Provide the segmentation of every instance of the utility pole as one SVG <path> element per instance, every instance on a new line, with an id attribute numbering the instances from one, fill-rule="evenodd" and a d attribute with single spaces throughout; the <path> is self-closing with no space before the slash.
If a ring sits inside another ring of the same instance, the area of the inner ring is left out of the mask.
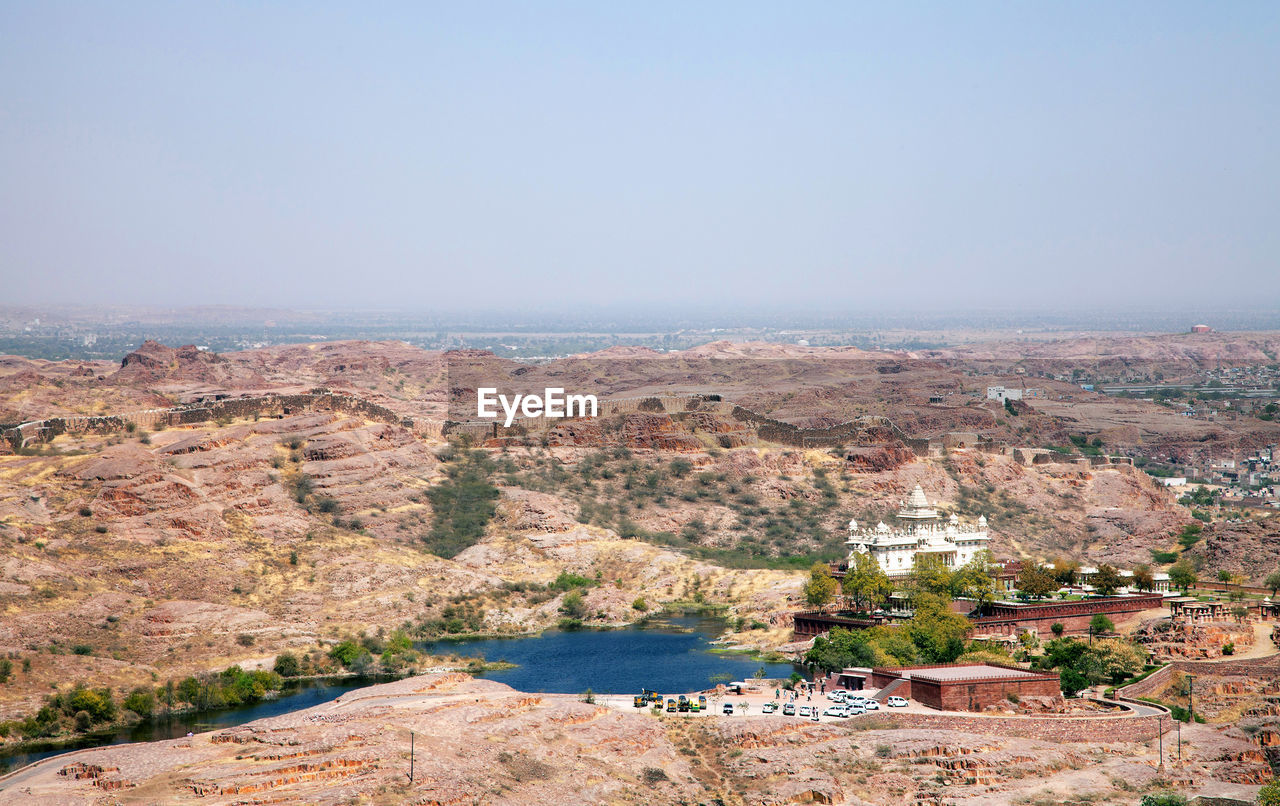
<path id="1" fill-rule="evenodd" d="M 1180 733 L 1180 728 L 1181 722 L 1177 720 L 1176 724 L 1177 732 L 1178 756 L 1178 760 L 1181 761 L 1182 757 L 1182 753 Z"/>
<path id="2" fill-rule="evenodd" d="M 1187 674 L 1188 681 L 1189 715 L 1189 721 L 1194 721 L 1194 683 L 1195 675 Z"/>
<path id="3" fill-rule="evenodd" d="M 411 729 L 411 764 L 409 774 L 409 780 L 411 783 L 414 779 L 414 763 L 415 757 L 414 753 L 415 747 L 415 734 Z"/>
<path id="4" fill-rule="evenodd" d="M 1158 717 L 1158 726 L 1159 758 L 1158 769 L 1163 770 L 1164 763 L 1163 752 L 1163 721 L 1164 715 L 1160 714 Z"/>

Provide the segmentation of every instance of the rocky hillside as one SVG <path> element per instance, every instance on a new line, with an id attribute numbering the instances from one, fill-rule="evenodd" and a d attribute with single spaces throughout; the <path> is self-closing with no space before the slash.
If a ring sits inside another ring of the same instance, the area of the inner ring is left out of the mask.
<path id="1" fill-rule="evenodd" d="M 305 802 L 319 804 L 603 803 L 688 804 L 840 803 L 855 806 L 963 801 L 974 804 L 1092 802 L 1131 802 L 1142 793 L 1174 790 L 1247 793 L 1271 776 L 1260 751 L 1250 742 L 1198 724 L 1184 730 L 1187 760 L 1159 776 L 1154 743 L 1109 719 L 1074 720 L 1061 739 L 1026 738 L 1015 719 L 926 717 L 916 729 L 900 714 L 815 725 L 782 717 L 655 717 L 557 695 L 524 694 L 493 682 L 453 675 L 418 677 L 347 693 L 336 702 L 226 730 L 176 740 L 96 749 L 22 771 L 0 782 L 0 804 L 100 804 L 105 797 L 227 804 L 254 802 Z M 410 731 L 414 733 L 412 781 L 410 777 Z"/>
<path id="2" fill-rule="evenodd" d="M 599 420 L 562 423 L 541 439 L 475 440 L 472 452 L 418 426 L 427 419 L 442 422 L 455 376 L 452 359 L 392 342 L 297 345 L 221 355 L 148 343 L 117 364 L 0 359 L 0 410 L 16 419 L 127 412 L 244 394 L 296 393 L 322 386 L 386 408 L 395 415 L 372 420 L 359 408 L 255 411 L 155 430 L 130 423 L 92 433 L 68 433 L 0 460 L 0 651 L 17 658 L 15 677 L 0 687 L 0 715 L 26 712 L 55 679 L 127 685 L 311 647 L 365 631 L 407 628 L 417 637 L 434 637 L 445 620 L 469 632 L 519 632 L 556 625 L 567 591 L 547 587 L 564 571 L 583 579 L 580 619 L 592 625 L 621 624 L 664 606 L 709 605 L 770 628 L 751 631 L 754 644 L 778 644 L 808 563 L 842 557 L 847 520 L 890 520 L 900 501 L 917 482 L 944 511 L 990 520 L 996 556 L 1136 564 L 1171 546 L 1190 514 L 1144 474 L 1129 467 L 1020 463 L 1011 456 L 959 449 L 942 458 L 920 459 L 889 428 L 868 428 L 841 448 L 808 449 L 776 443 L 718 411 L 630 411 Z M 998 420 L 1041 421 L 1047 434 L 1066 418 L 985 405 L 918 406 L 920 395 L 957 383 L 968 389 L 981 382 L 934 363 L 918 372 L 890 355 L 856 356 L 799 365 L 772 358 L 745 374 L 702 375 L 712 357 L 633 358 L 635 365 L 588 360 L 522 368 L 486 354 L 471 355 L 472 364 L 538 385 L 598 376 L 613 393 L 729 389 L 810 427 L 823 427 L 875 406 L 909 413 L 928 432 Z M 1198 551 L 1222 553 L 1204 561 L 1255 573 L 1264 566 L 1271 526 L 1261 525 L 1256 539 L 1211 529 Z M 1085 432 L 1098 424 L 1080 420 L 1070 426 Z"/>

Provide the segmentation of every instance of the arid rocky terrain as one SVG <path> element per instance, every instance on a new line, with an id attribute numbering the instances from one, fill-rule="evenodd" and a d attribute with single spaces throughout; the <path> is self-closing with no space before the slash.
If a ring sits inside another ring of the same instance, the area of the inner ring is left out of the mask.
<path id="1" fill-rule="evenodd" d="M 817 725 L 782 717 L 662 717 L 619 711 L 564 695 L 531 695 L 461 675 L 422 676 L 351 692 L 332 703 L 231 729 L 175 740 L 86 751 L 22 770 L 0 782 L 0 804 L 175 803 L 236 804 L 302 802 L 321 804 L 606 803 L 684 804 L 691 803 L 760 804 L 808 803 L 877 804 L 1134 803 L 1142 794 L 1166 789 L 1242 791 L 1271 775 L 1254 743 L 1201 726 L 1187 727 L 1183 760 L 1159 770 L 1154 717 L 1105 717 L 1094 720 L 1041 718 L 1059 728 L 1035 729 L 1045 738 L 1029 738 L 1013 719 L 898 714 Z M 413 779 L 409 780 L 411 730 L 413 737 Z"/>
<path id="2" fill-rule="evenodd" d="M 988 383 L 1017 382 L 1018 374 L 987 374 L 1002 350 L 932 356 L 716 343 L 675 355 L 591 354 L 568 361 L 524 366 L 483 353 L 439 354 L 392 342 L 319 343 L 221 354 L 148 342 L 116 363 L 0 358 L 0 421 L 8 426 L 43 418 L 124 417 L 23 444 L 0 443 L 0 652 L 14 661 L 14 673 L 0 688 L 0 719 L 34 712 L 53 683 L 78 682 L 120 690 L 226 666 L 268 664 L 281 651 L 306 652 L 354 635 L 403 629 L 422 639 L 455 613 L 472 633 L 512 634 L 555 626 L 568 593 L 548 586 L 565 572 L 584 577 L 582 620 L 593 627 L 623 624 L 664 608 L 711 607 L 746 626 L 733 640 L 768 649 L 786 643 L 808 562 L 842 557 L 845 523 L 887 520 L 916 483 L 942 509 L 968 519 L 987 516 L 997 558 L 1072 559 L 1132 566 L 1172 547 L 1192 513 L 1148 475 L 1123 462 L 1094 463 L 1046 452 L 1033 462 L 1013 449 L 1101 437 L 1108 452 L 1167 451 L 1205 438 L 1206 427 L 1153 404 L 1094 395 L 1068 383 L 1036 380 L 1048 393 L 1013 413 L 981 396 Z M 227 794 L 300 786 L 298 797 L 336 803 L 359 793 L 387 802 L 469 802 L 480 791 L 516 803 L 572 791 L 583 802 L 698 802 L 713 792 L 752 792 L 746 802 L 916 802 L 942 783 L 973 779 L 972 803 L 1007 802 L 980 794 L 991 779 L 1028 796 L 1086 766 L 1142 789 L 1153 782 L 1145 744 L 1109 750 L 1075 747 L 1028 755 L 1007 742 L 958 734 L 941 743 L 971 749 L 941 752 L 939 740 L 909 735 L 885 761 L 875 732 L 760 724 L 757 738 L 714 720 L 697 729 L 598 712 L 571 699 L 527 697 L 484 682 L 453 682 L 447 711 L 469 728 L 450 746 L 494 749 L 492 781 L 450 773 L 443 749 L 427 762 L 433 789 L 405 785 L 371 727 L 391 708 L 287 723 L 287 750 L 253 750 L 254 771 L 231 762 L 277 729 L 248 729 L 227 740 L 105 751 L 135 793 Z M 602 418 L 494 433 L 449 425 L 477 381 L 599 390 L 607 404 Z M 1208 567 L 1258 578 L 1275 566 L 1275 519 L 1212 523 L 1194 550 Z M 439 492 L 471 481 L 494 492 L 493 514 L 465 541 Z M 1276 424 L 1243 418 L 1210 426 L 1211 438 L 1242 447 L 1276 441 Z M 954 753 L 1006 760 L 1019 774 L 978 772 Z M 926 453 L 911 446 L 955 432 L 981 439 Z M 1148 366 L 1217 359 L 1176 350 L 1153 353 Z M 540 736 L 507 749 L 490 746 L 489 734 Z M 429 716 L 417 714 L 407 725 L 446 741 Z M 1052 360 L 1076 360 L 1085 348 L 1042 348 Z M 101 785 L 50 778 L 86 797 Z M 545 757 L 534 750 L 552 735 L 564 740 Z M 1221 352 L 1247 358 L 1252 348 L 1224 342 Z M 668 778 L 645 782 L 648 768 L 667 770 Z M 175 772 L 185 758 L 206 772 Z M 210 411 L 183 420 L 172 411 Z M 807 444 L 807 434 L 837 433 Z"/>

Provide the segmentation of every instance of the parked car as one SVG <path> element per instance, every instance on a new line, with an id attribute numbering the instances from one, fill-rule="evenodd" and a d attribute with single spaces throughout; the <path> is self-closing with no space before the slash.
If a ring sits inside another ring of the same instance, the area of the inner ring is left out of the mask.
<path id="1" fill-rule="evenodd" d="M 690 699 L 689 704 L 689 708 L 690 712 L 695 713 L 700 713 L 701 708 L 698 702 L 694 700 Z"/>
<path id="2" fill-rule="evenodd" d="M 892 696 L 887 699 L 886 704 L 891 707 L 905 707 L 908 705 L 908 701 L 904 698 L 899 696 Z"/>
<path id="3" fill-rule="evenodd" d="M 867 712 L 865 708 L 862 704 L 859 703 L 850 705 L 846 706 L 846 708 L 850 716 L 862 715 Z"/>
<path id="4" fill-rule="evenodd" d="M 879 711 L 879 705 L 876 700 L 870 699 L 872 700 L 867 700 L 861 703 L 866 711 Z"/>
<path id="5" fill-rule="evenodd" d="M 813 710 L 810 706 L 806 705 L 802 705 L 799 709 L 799 716 L 804 717 L 810 716 Z"/>
<path id="6" fill-rule="evenodd" d="M 846 697 L 851 693 L 847 690 L 841 689 L 833 689 L 827 696 L 831 699 L 842 698 Z"/>
<path id="7" fill-rule="evenodd" d="M 842 717 L 846 716 L 845 711 L 846 711 L 845 707 L 837 704 L 830 706 L 823 711 L 823 716 Z"/>
<path id="8" fill-rule="evenodd" d="M 783 715 L 788 716 L 794 716 L 796 713 L 796 707 L 793 703 L 789 702 L 784 704 L 783 709 Z"/>
<path id="9" fill-rule="evenodd" d="M 734 712 L 734 708 L 732 703 L 725 702 L 723 706 L 723 714 L 728 715 L 732 715 Z"/>
<path id="10" fill-rule="evenodd" d="M 774 713 L 778 710 L 778 706 L 776 702 L 770 702 L 764 704 L 762 708 L 762 712 L 766 714 L 770 714 Z"/>

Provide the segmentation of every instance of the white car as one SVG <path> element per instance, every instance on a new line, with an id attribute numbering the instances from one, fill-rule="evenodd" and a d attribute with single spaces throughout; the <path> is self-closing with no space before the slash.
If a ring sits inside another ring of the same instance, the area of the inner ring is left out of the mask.
<path id="1" fill-rule="evenodd" d="M 845 717 L 847 716 L 845 707 L 840 705 L 832 705 L 824 710 L 822 715 L 832 717 Z"/>
<path id="2" fill-rule="evenodd" d="M 899 696 L 890 696 L 886 702 L 887 705 L 891 707 L 905 707 L 908 705 L 908 701 L 904 698 Z"/>
<path id="3" fill-rule="evenodd" d="M 799 716 L 804 717 L 811 716 L 813 710 L 811 706 L 805 705 L 799 706 Z"/>
<path id="4" fill-rule="evenodd" d="M 850 693 L 849 691 L 841 689 L 835 689 L 827 694 L 828 699 L 834 700 L 838 701 L 847 697 Z"/>
<path id="5" fill-rule="evenodd" d="M 879 711 L 879 704 L 874 700 L 867 700 L 860 703 L 866 711 Z"/>
<path id="6" fill-rule="evenodd" d="M 860 703 L 856 703 L 846 706 L 846 710 L 850 716 L 861 715 L 866 713 L 865 707 Z"/>
<path id="7" fill-rule="evenodd" d="M 763 705 L 762 712 L 766 714 L 771 714 L 777 711 L 779 706 L 774 702 L 770 702 Z"/>

